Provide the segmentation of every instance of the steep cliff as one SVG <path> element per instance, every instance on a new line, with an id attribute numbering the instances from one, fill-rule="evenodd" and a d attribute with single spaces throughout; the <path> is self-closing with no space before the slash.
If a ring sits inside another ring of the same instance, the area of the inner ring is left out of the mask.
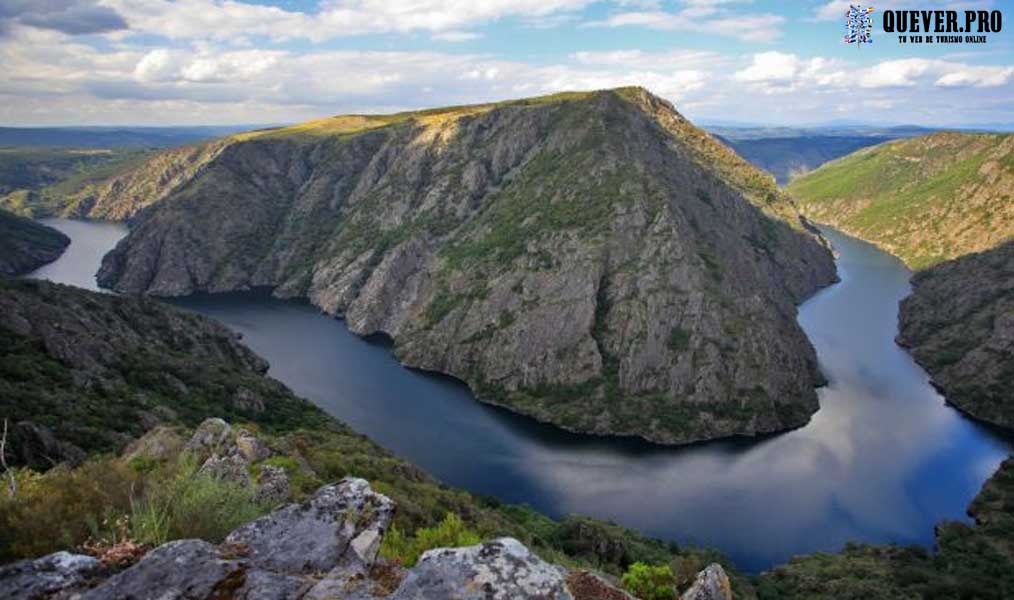
<path id="1" fill-rule="evenodd" d="M 18 216 L 0 208 L 0 276 L 17 276 L 31 271 L 58 258 L 70 243 L 70 239 L 61 232 L 27 218 Z"/>
<path id="2" fill-rule="evenodd" d="M 1014 429 L 1014 393 L 1011 388 L 1014 378 L 1014 241 L 990 250 L 945 262 L 916 274 L 912 279 L 913 293 L 901 303 L 899 343 L 909 348 L 915 358 L 932 376 L 933 382 L 941 389 L 950 403 L 976 418 Z"/>
<path id="3" fill-rule="evenodd" d="M 409 366 L 451 374 L 467 382 L 481 399 L 581 432 L 636 435 L 665 444 L 776 431 L 802 425 L 817 408 L 814 386 L 820 382 L 814 352 L 795 321 L 795 304 L 835 277 L 830 252 L 800 223 L 794 206 L 766 176 L 679 115 L 672 106 L 637 87 L 378 117 L 347 116 L 240 135 L 195 150 L 201 158 L 172 172 L 190 172 L 157 198 L 145 194 L 98 198 L 92 206 L 108 215 L 128 216 L 133 207 L 144 206 L 130 234 L 104 260 L 99 282 L 120 292 L 177 295 L 271 286 L 279 296 L 304 296 L 360 334 L 385 333 L 394 340 L 397 357 Z"/>

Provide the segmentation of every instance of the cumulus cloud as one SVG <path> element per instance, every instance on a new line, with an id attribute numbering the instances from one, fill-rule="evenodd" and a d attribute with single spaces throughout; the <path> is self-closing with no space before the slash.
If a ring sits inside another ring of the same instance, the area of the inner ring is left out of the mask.
<path id="1" fill-rule="evenodd" d="M 1014 80 L 1014 66 L 979 66 L 958 62 L 932 59 L 914 58 L 887 60 L 865 67 L 849 64 L 844 61 L 819 57 L 804 59 L 794 54 L 772 51 L 754 54 L 748 66 L 734 73 L 735 80 L 760 86 L 769 91 L 797 89 L 802 86 L 835 88 L 858 87 L 867 89 L 910 88 L 930 85 L 940 87 L 1000 87 Z"/>
<path id="2" fill-rule="evenodd" d="M 99 4 L 98 0 L 4 0 L 0 5 L 0 33 L 7 31 L 15 24 L 57 31 L 72 35 L 102 33 L 124 29 L 128 26 L 125 20 L 115 9 Z"/>

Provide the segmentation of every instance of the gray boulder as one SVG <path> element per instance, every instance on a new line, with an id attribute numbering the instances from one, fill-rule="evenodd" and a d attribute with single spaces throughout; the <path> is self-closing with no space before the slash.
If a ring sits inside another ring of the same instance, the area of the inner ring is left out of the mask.
<path id="1" fill-rule="evenodd" d="M 24 560 L 0 567 L 0 598 L 61 598 L 70 597 L 75 591 L 79 591 L 90 578 L 100 575 L 104 569 L 98 560 L 88 556 L 72 554 L 67 552 L 59 552 L 32 560 Z"/>
<path id="2" fill-rule="evenodd" d="M 165 544 L 151 551 L 135 565 L 115 575 L 82 596 L 82 600 L 163 599 L 201 599 L 218 597 L 242 585 L 245 579 L 245 565 L 239 560 L 220 557 L 216 546 L 201 540 L 180 540 Z"/>
<path id="3" fill-rule="evenodd" d="M 248 462 L 257 462 L 265 459 L 269 457 L 273 454 L 272 450 L 249 431 L 240 427 L 236 433 L 235 445 L 239 453 Z"/>
<path id="4" fill-rule="evenodd" d="M 346 478 L 337 484 L 323 486 L 312 497 L 300 504 L 291 504 L 235 530 L 225 539 L 225 544 L 244 548 L 251 563 L 256 567 L 293 574 L 304 573 L 326 573 L 341 564 L 358 564 L 371 565 L 375 561 L 382 537 L 389 525 L 394 512 L 394 503 L 387 497 L 373 492 L 364 479 Z"/>
<path id="5" fill-rule="evenodd" d="M 190 440 L 186 445 L 186 449 L 202 457 L 216 453 L 223 454 L 231 445 L 231 426 L 221 418 L 207 418 L 198 426 Z"/>
<path id="6" fill-rule="evenodd" d="M 435 549 L 426 552 L 389 599 L 394 600 L 418 600 L 438 598 L 454 598 L 458 600 L 574 600 L 565 583 L 566 572 L 561 568 L 543 561 L 517 540 L 512 538 L 501 538 L 472 547 Z"/>
<path id="7" fill-rule="evenodd" d="M 248 471 L 247 463 L 237 454 L 230 454 L 225 456 L 221 456 L 214 454 L 206 460 L 200 469 L 200 472 L 209 474 L 221 480 L 236 483 L 244 487 L 252 487 L 253 483 L 250 475 Z"/>
<path id="8" fill-rule="evenodd" d="M 712 563 L 699 573 L 691 587 L 682 595 L 681 600 L 732 600 L 733 596 L 730 581 L 723 568 L 718 563 Z"/>
<path id="9" fill-rule="evenodd" d="M 267 465 L 262 467 L 257 479 L 257 483 L 255 497 L 256 501 L 269 504 L 277 504 L 288 500 L 291 496 L 291 487 L 285 470 L 279 467 Z"/>
<path id="10" fill-rule="evenodd" d="M 156 426 L 148 431 L 142 436 L 128 445 L 123 453 L 123 458 L 128 461 L 135 459 L 145 459 L 159 461 L 167 460 L 179 454 L 184 446 L 184 440 L 180 434 L 178 428 L 162 426 Z"/>

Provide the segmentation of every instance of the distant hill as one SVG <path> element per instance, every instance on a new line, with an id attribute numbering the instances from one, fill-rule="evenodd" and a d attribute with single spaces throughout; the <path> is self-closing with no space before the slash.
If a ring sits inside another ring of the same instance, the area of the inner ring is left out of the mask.
<path id="1" fill-rule="evenodd" d="M 227 135 L 257 127 L 253 125 L 234 125 L 230 126 L 139 127 L 28 127 L 24 128 L 0 127 L 0 146 L 68 147 L 77 148 L 113 148 L 132 147 L 161 148 L 175 146 Z"/>
<path id="2" fill-rule="evenodd" d="M 784 186 L 794 177 L 808 172 L 825 163 L 865 147 L 874 145 L 893 139 L 926 134 L 933 130 L 912 126 L 880 127 L 872 126 L 842 126 L 798 128 L 778 126 L 715 126 L 707 129 L 750 162 L 775 176 L 777 183 Z"/>
<path id="3" fill-rule="evenodd" d="M 1014 237 L 1014 134 L 977 134 L 944 132 L 881 144 L 829 163 L 789 184 L 788 191 L 800 204 L 801 210 L 809 217 L 875 243 L 903 259 L 908 265 L 918 269 L 973 252 L 986 250 Z"/>

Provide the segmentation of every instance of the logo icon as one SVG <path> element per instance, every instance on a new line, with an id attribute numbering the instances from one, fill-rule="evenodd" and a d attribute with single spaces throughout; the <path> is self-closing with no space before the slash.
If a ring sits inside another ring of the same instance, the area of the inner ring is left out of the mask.
<path id="1" fill-rule="evenodd" d="M 873 6 L 867 7 L 860 5 L 850 5 L 846 12 L 846 32 L 844 38 L 845 43 L 861 45 L 872 43 L 872 27 L 874 22 L 871 14 L 874 10 Z"/>

